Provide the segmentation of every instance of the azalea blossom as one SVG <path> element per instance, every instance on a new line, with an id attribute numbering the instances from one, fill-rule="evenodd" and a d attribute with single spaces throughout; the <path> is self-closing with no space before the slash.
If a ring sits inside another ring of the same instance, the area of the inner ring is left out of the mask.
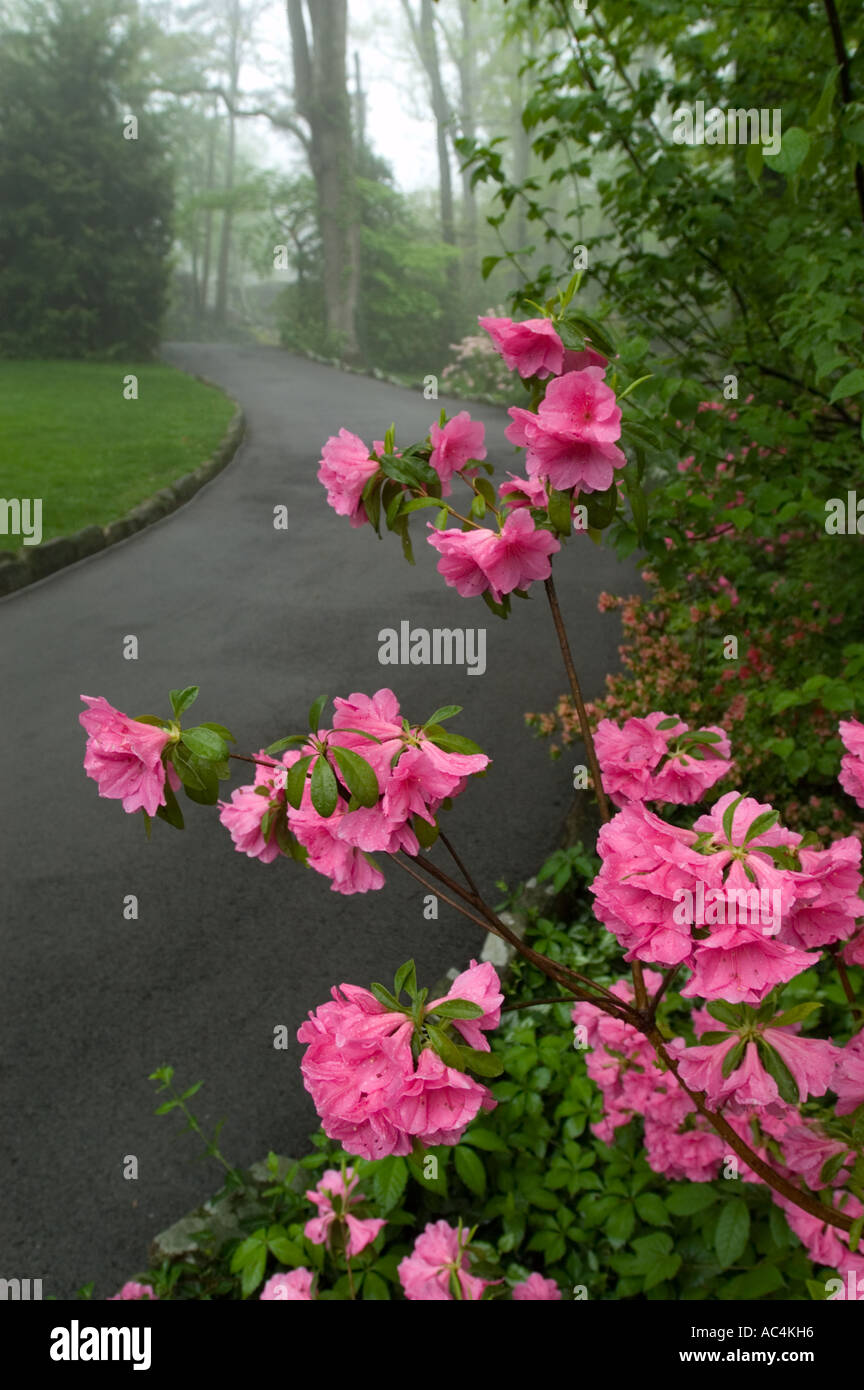
<path id="1" fill-rule="evenodd" d="M 80 696 L 89 708 L 79 714 L 79 722 L 88 734 L 83 769 L 97 784 L 100 797 L 121 800 L 125 812 L 132 813 L 143 810 L 152 817 L 166 802 L 165 782 L 176 791 L 181 782 L 172 766 L 167 768 L 161 756 L 172 736 L 168 730 L 133 719 L 115 708 L 103 697 Z"/>
<path id="2" fill-rule="evenodd" d="M 138 1300 L 159 1301 L 153 1291 L 151 1286 L 132 1281 L 127 1281 L 118 1293 L 109 1297 L 108 1301 L 115 1301 L 119 1300 L 128 1301 Z"/>
<path id="3" fill-rule="evenodd" d="M 376 1218 L 360 1218 L 352 1214 L 350 1208 L 365 1201 L 363 1194 L 356 1191 L 359 1180 L 350 1166 L 343 1174 L 335 1169 L 327 1169 L 315 1188 L 306 1191 L 306 1198 L 318 1208 L 318 1216 L 309 1220 L 305 1225 L 304 1234 L 314 1244 L 330 1243 L 334 1224 L 347 1228 L 346 1254 L 349 1258 L 358 1254 L 372 1242 L 387 1224 L 385 1220 Z"/>
<path id="4" fill-rule="evenodd" d="M 856 801 L 859 806 L 864 807 L 864 724 L 855 718 L 839 722 L 839 733 L 844 746 L 845 752 L 841 762 L 839 781 L 844 790 Z"/>
<path id="5" fill-rule="evenodd" d="M 443 495 L 448 496 L 451 491 L 450 482 L 455 472 L 462 471 L 471 460 L 482 461 L 488 454 L 484 444 L 485 428 L 482 422 L 474 421 L 467 411 L 462 411 L 442 426 L 434 423 L 430 431 L 430 439 L 433 446 L 430 463 L 443 484 Z"/>
<path id="6" fill-rule="evenodd" d="M 298 1268 L 288 1272 L 275 1274 L 266 1282 L 260 1295 L 259 1301 L 312 1301 L 311 1287 L 314 1275 L 308 1269 Z"/>
<path id="7" fill-rule="evenodd" d="M 542 318 L 514 322 L 511 318 L 480 317 L 478 323 L 490 336 L 494 345 L 510 370 L 516 370 L 523 379 L 535 376 L 541 380 L 560 373 L 564 357 L 564 346 L 556 329 L 549 319 Z"/>
<path id="8" fill-rule="evenodd" d="M 323 447 L 317 479 L 326 487 L 328 504 L 341 516 L 347 516 L 352 527 L 362 526 L 368 519 L 362 500 L 362 494 L 368 481 L 379 470 L 379 464 L 371 458 L 369 449 L 360 438 L 343 427 L 336 436 L 330 437 Z"/>
<path id="9" fill-rule="evenodd" d="M 603 382 L 603 370 L 595 365 L 559 377 L 550 383 L 536 414 L 519 407 L 511 407 L 509 413 L 513 422 L 506 431 L 507 438 L 516 445 L 526 448 L 526 469 L 530 477 L 546 478 L 557 490 L 567 490 L 575 486 L 585 493 L 608 490 L 613 481 L 615 468 L 624 466 L 627 458 L 614 442 L 621 436 L 621 413 L 613 391 Z"/>
<path id="10" fill-rule="evenodd" d="M 554 1280 L 545 1278 L 538 1273 L 533 1273 L 524 1281 L 515 1285 L 512 1291 L 512 1300 L 517 1301 L 562 1301 L 562 1295 L 559 1287 Z"/>
<path id="11" fill-rule="evenodd" d="M 442 1220 L 428 1224 L 416 1241 L 412 1253 L 402 1259 L 398 1267 L 399 1278 L 408 1301 L 454 1301 L 458 1299 L 469 1301 L 480 1301 L 488 1282 L 470 1273 L 470 1259 L 463 1233 Z M 458 1296 L 453 1290 L 454 1283 L 458 1286 Z"/>

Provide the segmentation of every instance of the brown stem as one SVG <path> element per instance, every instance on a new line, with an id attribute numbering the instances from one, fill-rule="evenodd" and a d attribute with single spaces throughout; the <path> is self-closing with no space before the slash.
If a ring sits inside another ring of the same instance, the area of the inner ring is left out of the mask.
<path id="1" fill-rule="evenodd" d="M 829 951 L 833 957 L 847 1002 L 850 1004 L 853 1015 L 856 1019 L 860 1019 L 862 1011 L 859 1005 L 847 971 L 845 963 L 839 953 L 839 948 L 833 947 Z"/>
<path id="2" fill-rule="evenodd" d="M 479 891 L 468 870 L 464 864 L 450 841 L 444 831 L 439 829 L 439 838 L 456 864 L 465 879 L 467 886 L 477 898 L 481 897 Z"/>
<path id="3" fill-rule="evenodd" d="M 564 996 L 546 997 L 534 999 L 527 1001 L 507 1004 L 502 1006 L 501 1012 L 505 1013 L 513 1011 L 518 1011 L 542 1005 L 551 1005 L 561 1003 L 570 1003 L 577 1002 L 574 996 Z"/>
<path id="4" fill-rule="evenodd" d="M 557 596 L 552 575 L 544 583 L 572 696 L 577 710 L 581 732 L 586 751 L 594 788 L 602 820 L 606 823 L 612 818 L 605 793 L 588 718 Z"/>
<path id="5" fill-rule="evenodd" d="M 498 919 L 490 921 L 484 904 L 477 904 L 484 908 L 484 916 L 479 916 L 473 909 L 474 899 L 434 865 L 417 857 L 430 874 L 452 888 L 464 902 L 459 901 L 442 892 L 396 854 L 390 854 L 391 860 L 426 888 L 431 890 L 445 902 L 477 925 L 506 941 L 521 955 L 548 977 L 564 988 L 572 990 L 575 998 L 588 1002 L 612 1016 L 637 1025 L 639 1019 L 625 1002 L 618 999 L 603 987 L 571 970 L 554 962 L 527 946 Z M 603 997 L 588 993 L 588 989 L 600 991 Z M 473 906 L 466 907 L 466 902 Z"/>
<path id="6" fill-rule="evenodd" d="M 668 1052 L 662 1037 L 656 1029 L 646 1033 L 659 1057 L 672 1073 L 681 1087 L 702 1115 L 740 1157 L 775 1191 L 786 1197 L 800 1208 L 827 1224 L 848 1231 L 852 1228 L 853 1218 L 833 1208 L 828 1207 L 777 1172 L 755 1152 L 750 1147 L 737 1133 L 723 1116 L 709 1110 L 705 1104 L 703 1093 L 691 1091 L 678 1073 L 678 1064 Z"/>

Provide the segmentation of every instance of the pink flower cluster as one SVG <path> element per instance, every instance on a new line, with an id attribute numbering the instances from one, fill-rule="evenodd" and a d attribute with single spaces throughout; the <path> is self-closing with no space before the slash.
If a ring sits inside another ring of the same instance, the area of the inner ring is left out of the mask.
<path id="1" fill-rule="evenodd" d="M 313 1301 L 312 1292 L 313 1273 L 307 1269 L 299 1268 L 291 1271 L 273 1275 L 264 1285 L 259 1301 Z"/>
<path id="2" fill-rule="evenodd" d="M 485 770 L 490 761 L 486 755 L 448 752 L 438 747 L 421 727 L 405 730 L 398 701 L 392 690 L 383 688 L 370 697 L 358 692 L 336 700 L 332 730 L 318 730 L 318 738 L 361 755 L 377 775 L 380 793 L 377 805 L 349 810 L 348 798 L 340 794 L 334 814 L 323 818 L 312 805 L 309 768 L 301 804 L 298 809 L 287 803 L 284 787 L 286 771 L 313 748 L 285 752 L 280 762 L 262 753 L 253 784 L 234 790 L 230 803 L 220 803 L 220 820 L 229 830 L 237 850 L 270 863 L 279 853 L 275 816 L 284 816 L 288 828 L 307 852 L 307 865 L 330 879 L 332 890 L 346 895 L 383 887 L 383 874 L 367 857 L 374 852 L 390 853 L 402 850 L 414 856 L 420 848 L 410 822 L 415 815 L 432 824 L 443 801 L 462 792 L 470 775 Z M 265 838 L 263 821 L 272 812 Z"/>
<path id="3" fill-rule="evenodd" d="M 841 769 L 839 780 L 842 787 L 857 803 L 860 807 L 864 807 L 864 724 L 854 718 L 847 721 L 840 721 L 839 730 L 845 750 L 841 763 Z"/>
<path id="4" fill-rule="evenodd" d="M 750 1004 L 759 1004 L 775 985 L 787 982 L 815 961 L 812 950 L 851 937 L 864 908 L 859 897 L 861 845 L 851 837 L 835 842 L 826 850 L 800 850 L 797 870 L 777 861 L 797 850 L 803 837 L 768 821 L 771 808 L 731 791 L 695 822 L 692 832 L 665 822 L 638 803 L 629 804 L 601 829 L 598 846 L 603 865 L 592 886 L 597 917 L 612 931 L 630 958 L 667 966 L 686 965 L 695 973 L 682 990 L 683 996 Z M 691 909 L 710 900 L 702 922 Z M 724 813 L 733 807 L 729 837 L 723 825 Z M 770 901 L 773 915 L 767 920 L 764 909 Z M 708 935 L 695 934 L 707 925 Z"/>
<path id="5" fill-rule="evenodd" d="M 389 1010 L 366 989 L 347 984 L 332 989 L 332 1001 L 321 1005 L 298 1030 L 298 1040 L 307 1047 L 301 1066 L 305 1087 L 311 1095 L 326 1133 L 350 1153 L 370 1159 L 411 1153 L 415 1139 L 426 1145 L 455 1144 L 481 1108 L 488 1111 L 496 1106 L 489 1090 L 464 1072 L 445 1065 L 429 1045 L 422 1045 L 416 1064 L 412 1051 L 414 1024 L 406 1014 Z M 482 1051 L 490 1050 L 484 1031 L 498 1026 L 503 998 L 493 966 L 472 961 L 469 969 L 457 977 L 445 999 L 467 999 L 483 1008 L 483 1015 L 473 1020 L 453 1020 L 453 1026 L 468 1045 Z M 427 1012 L 443 1001 L 439 999 L 426 1005 Z"/>
<path id="6" fill-rule="evenodd" d="M 469 1273 L 471 1262 L 464 1233 L 442 1220 L 428 1224 L 416 1241 L 411 1254 L 403 1258 L 398 1267 L 399 1278 L 407 1301 L 480 1301 L 489 1282 Z M 458 1296 L 453 1289 L 454 1283 L 458 1284 Z"/>
<path id="7" fill-rule="evenodd" d="M 158 1301 L 151 1286 L 128 1280 L 117 1294 L 109 1297 L 108 1301 L 133 1301 L 137 1300 Z"/>
<path id="8" fill-rule="evenodd" d="M 716 725 L 697 731 L 718 737 L 700 744 L 695 737 L 678 746 L 680 736 L 690 732 L 690 725 L 659 710 L 641 718 L 628 718 L 621 727 L 611 719 L 600 720 L 595 733 L 595 744 L 605 791 L 619 808 L 629 802 L 660 801 L 677 804 L 691 804 L 701 800 L 708 789 L 729 773 L 732 766 L 728 736 Z"/>
<path id="9" fill-rule="evenodd" d="M 605 491 L 612 485 L 615 468 L 624 467 L 627 459 L 615 442 L 621 434 L 621 411 L 613 391 L 603 380 L 603 367 L 590 366 L 557 378 L 550 383 L 536 413 L 513 406 L 509 411 L 513 422 L 506 431 L 508 439 L 517 446 L 527 448 L 526 469 L 529 476 L 546 479 L 557 490 L 576 488 L 585 493 Z"/>
<path id="10" fill-rule="evenodd" d="M 166 802 L 166 780 L 173 790 L 179 789 L 180 781 L 173 767 L 167 768 L 161 757 L 172 736 L 167 730 L 132 719 L 112 706 L 102 697 L 82 696 L 82 700 L 90 707 L 79 715 L 79 721 L 88 734 L 84 763 L 86 774 L 97 782 L 100 797 L 121 800 L 125 812 L 132 813 L 143 810 L 152 817 Z"/>
<path id="11" fill-rule="evenodd" d="M 447 584 L 465 597 L 477 596 L 488 590 L 495 602 L 516 590 L 525 590 L 531 583 L 548 578 L 551 573 L 551 556 L 560 550 L 560 542 L 547 530 L 536 525 L 528 509 L 513 508 L 497 532 L 478 526 L 466 531 L 438 530 L 430 522 L 428 543 L 442 555 L 437 567 Z"/>

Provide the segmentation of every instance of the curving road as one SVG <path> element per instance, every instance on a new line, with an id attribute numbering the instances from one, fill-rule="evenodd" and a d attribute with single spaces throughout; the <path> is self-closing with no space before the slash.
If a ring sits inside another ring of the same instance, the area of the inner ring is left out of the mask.
<path id="1" fill-rule="evenodd" d="M 317 1122 L 298 1070 L 299 1047 L 273 1049 L 274 1026 L 295 1028 L 336 982 L 387 979 L 409 954 L 428 983 L 479 948 L 480 934 L 442 904 L 438 922 L 424 921 L 421 889 L 393 869 L 383 892 L 348 899 L 330 892 L 325 879 L 286 862 L 265 867 L 234 852 L 213 811 L 188 805 L 185 834 L 156 821 L 148 844 L 140 821 L 99 796 L 83 772 L 79 694 L 103 695 L 128 713 L 166 712 L 169 687 L 201 684 L 195 716 L 227 723 L 247 751 L 304 724 L 312 697 L 393 686 L 411 718 L 424 718 L 442 702 L 466 706 L 454 728 L 479 738 L 496 762 L 451 811 L 448 828 L 485 888 L 531 875 L 553 844 L 570 798 L 570 762 L 554 764 L 524 730 L 523 711 L 549 708 L 565 685 L 544 600 L 518 603 L 507 625 L 445 587 L 434 573 L 435 554 L 420 542 L 415 570 L 404 564 L 397 539 L 352 530 L 327 507 L 315 475 L 321 442 L 343 425 L 371 441 L 395 420 L 401 440 L 423 437 L 442 402 L 451 414 L 464 407 L 324 367 L 271 349 L 171 344 L 167 359 L 224 385 L 247 410 L 247 438 L 230 467 L 182 509 L 143 533 L 0 602 L 4 701 L 2 925 L 2 1277 L 43 1278 L 43 1294 L 67 1298 L 91 1278 L 101 1299 L 146 1262 L 148 1240 L 218 1187 L 218 1171 L 196 1163 L 192 1135 L 175 1140 L 176 1117 L 156 1118 L 148 1072 L 169 1060 L 185 1084 L 204 1078 L 196 1109 L 208 1124 L 227 1115 L 221 1147 L 241 1166 L 275 1150 L 299 1151 Z M 617 654 L 618 621 L 597 614 L 598 592 L 633 587 L 633 574 L 585 539 L 569 547 L 555 575 L 587 693 L 597 693 Z M 487 670 L 481 678 L 454 667 L 379 666 L 377 633 L 406 619 L 414 626 L 487 628 Z M 490 456 L 510 460 L 503 411 L 476 405 L 471 412 L 486 422 Z M 137 895 L 139 920 L 123 920 L 124 897 Z M 124 660 L 123 638 L 138 637 L 139 660 Z M 288 532 L 272 526 L 277 504 L 288 507 Z M 126 1155 L 138 1158 L 138 1181 L 123 1180 Z"/>

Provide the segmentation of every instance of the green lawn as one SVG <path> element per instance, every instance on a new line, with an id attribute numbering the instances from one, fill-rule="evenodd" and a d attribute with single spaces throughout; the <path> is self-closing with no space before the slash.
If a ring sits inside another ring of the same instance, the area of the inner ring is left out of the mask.
<path id="1" fill-rule="evenodd" d="M 43 499 L 43 541 L 67 534 L 91 524 L 105 525 L 194 468 L 213 453 L 233 414 L 234 406 L 223 394 L 166 365 L 48 361 L 0 361 L 0 496 Z M 138 377 L 138 400 L 124 400 L 123 381 L 129 373 Z M 11 542 L 0 536 L 0 547 Z"/>

